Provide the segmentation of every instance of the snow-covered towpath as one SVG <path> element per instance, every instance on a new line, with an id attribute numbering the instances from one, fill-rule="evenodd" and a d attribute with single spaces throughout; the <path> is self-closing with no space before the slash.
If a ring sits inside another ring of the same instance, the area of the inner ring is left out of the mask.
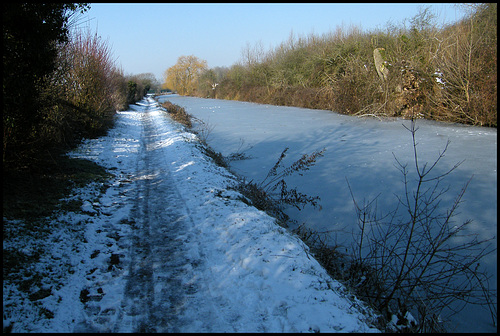
<path id="1" fill-rule="evenodd" d="M 120 112 L 114 128 L 104 137 L 84 142 L 71 156 L 90 159 L 107 168 L 114 176 L 105 192 L 99 192 L 99 186 L 89 186 L 75 191 L 73 198 L 81 200 L 83 213 L 62 212 L 54 216 L 52 233 L 38 244 L 45 244 L 46 253 L 35 267 L 40 273 L 49 274 L 41 281 L 40 290 L 45 294 L 34 300 L 30 299 L 12 283 L 4 281 L 4 324 L 12 325 L 12 331 L 25 332 L 368 332 L 377 330 L 370 327 L 364 307 L 335 280 L 312 258 L 303 242 L 276 224 L 274 219 L 241 201 L 242 196 L 231 188 L 238 182 L 228 171 L 216 165 L 202 153 L 193 134 L 183 131 L 181 126 L 171 121 L 150 97 L 125 112 Z M 4 242 L 4 248 L 15 248 L 27 243 L 20 240 Z"/>

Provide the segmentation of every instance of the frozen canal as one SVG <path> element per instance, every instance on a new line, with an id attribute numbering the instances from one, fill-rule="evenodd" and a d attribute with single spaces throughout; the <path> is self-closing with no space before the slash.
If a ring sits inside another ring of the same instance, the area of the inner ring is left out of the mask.
<path id="1" fill-rule="evenodd" d="M 397 202 L 395 195 L 403 195 L 402 175 L 395 165 L 395 155 L 401 163 L 408 163 L 412 169 L 413 157 L 410 132 L 402 126 L 411 124 L 409 120 L 397 120 L 383 121 L 346 116 L 326 111 L 258 104 L 245 102 L 205 99 L 171 95 L 160 97 L 159 101 L 168 100 L 185 108 L 188 112 L 208 125 L 207 143 L 225 156 L 237 152 L 244 152 L 250 159 L 231 162 L 231 169 L 248 180 L 261 181 L 286 147 L 290 147 L 286 162 L 290 163 L 298 159 L 301 155 L 326 148 L 325 156 L 318 159 L 316 165 L 302 176 L 288 178 L 286 183 L 311 196 L 320 196 L 322 210 L 307 207 L 301 211 L 290 209 L 286 212 L 299 223 L 306 223 L 307 227 L 320 231 L 331 231 L 332 243 L 350 244 L 356 219 L 353 203 L 346 180 L 348 179 L 358 203 L 378 197 L 378 207 L 380 211 L 393 210 Z M 450 143 L 445 155 L 436 168 L 442 174 L 459 162 L 466 160 L 443 181 L 451 187 L 443 199 L 443 204 L 450 204 L 468 180 L 472 178 L 454 221 L 461 223 L 468 219 L 474 220 L 470 227 L 480 240 L 490 238 L 497 235 L 497 129 L 484 128 L 419 120 L 417 124 L 418 130 L 416 134 L 420 163 L 433 163 L 445 147 L 449 139 Z M 456 331 L 495 331 L 487 310 L 480 308 L 471 309 L 467 308 L 453 324 L 457 327 Z M 496 286 L 497 261 L 496 252 L 483 261 L 489 273 L 494 275 L 490 285 Z"/>

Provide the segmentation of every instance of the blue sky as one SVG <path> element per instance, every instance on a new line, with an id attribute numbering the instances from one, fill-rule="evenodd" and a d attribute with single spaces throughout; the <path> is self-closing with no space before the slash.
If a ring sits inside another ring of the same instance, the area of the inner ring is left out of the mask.
<path id="1" fill-rule="evenodd" d="M 453 22 L 460 18 L 463 12 L 452 4 L 338 4 L 251 4 L 171 4 L 93 3 L 90 10 L 83 15 L 81 26 L 89 28 L 108 41 L 118 64 L 126 74 L 153 73 L 162 83 L 165 70 L 176 63 L 179 56 L 192 55 L 207 61 L 209 67 L 224 66 L 230 67 L 241 59 L 243 49 L 248 45 L 253 46 L 259 42 L 266 51 L 288 39 L 292 31 L 295 36 L 320 35 L 334 30 L 341 25 L 357 25 L 368 31 L 377 28 L 384 28 L 387 22 L 400 23 L 415 16 L 420 8 L 429 6 L 438 17 L 438 22 Z"/>

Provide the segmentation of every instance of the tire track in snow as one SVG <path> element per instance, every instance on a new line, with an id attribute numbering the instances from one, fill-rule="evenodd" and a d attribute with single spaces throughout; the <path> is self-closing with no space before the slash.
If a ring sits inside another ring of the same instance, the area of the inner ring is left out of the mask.
<path id="1" fill-rule="evenodd" d="M 121 228 L 119 252 L 120 260 L 116 271 L 105 275 L 114 282 L 111 288 L 105 286 L 99 276 L 94 281 L 96 289 L 103 285 L 103 299 L 85 308 L 84 321 L 77 331 L 82 332 L 114 331 L 118 332 L 244 332 L 309 331 L 313 330 L 340 331 L 365 331 L 369 329 L 351 307 L 354 303 L 344 299 L 342 292 L 334 293 L 336 286 L 317 265 L 309 259 L 303 245 L 277 227 L 273 219 L 242 202 L 238 194 L 228 189 L 230 176 L 207 160 L 196 147 L 184 144 L 191 138 L 171 127 L 170 121 L 149 101 L 135 105 L 130 113 L 125 114 L 114 142 L 124 140 L 133 146 L 123 151 L 123 145 L 105 149 L 112 164 L 127 176 L 126 199 L 130 209 L 125 222 L 118 223 Z"/>
<path id="2" fill-rule="evenodd" d="M 122 305 L 125 313 L 118 329 L 129 330 L 136 332 L 175 332 L 179 330 L 179 314 L 182 310 L 186 294 L 191 294 L 196 291 L 195 287 L 186 285 L 184 279 L 191 266 L 190 261 L 186 258 L 182 232 L 186 230 L 187 213 L 185 207 L 176 189 L 168 169 L 157 155 L 155 148 L 155 140 L 158 134 L 147 106 L 141 118 L 142 127 L 141 145 L 137 165 L 137 190 L 133 214 L 136 224 L 130 256 L 129 274 L 125 290 L 125 299 Z"/>

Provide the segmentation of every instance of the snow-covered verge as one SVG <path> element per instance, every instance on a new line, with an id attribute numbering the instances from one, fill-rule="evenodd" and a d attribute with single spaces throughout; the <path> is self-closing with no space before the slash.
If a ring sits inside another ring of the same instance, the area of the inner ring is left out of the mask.
<path id="1" fill-rule="evenodd" d="M 128 111 L 119 113 L 115 127 L 104 137 L 86 141 L 69 156 L 92 160 L 105 167 L 114 175 L 104 187 L 97 182 L 76 190 L 66 201 L 80 202 L 81 208 L 74 211 L 59 210 L 46 220 L 43 233 L 29 237 L 22 234 L 25 222 L 4 220 L 10 230 L 3 244 L 4 251 L 15 251 L 26 260 L 27 267 L 3 281 L 3 296 L 4 326 L 12 327 L 12 332 L 131 332 L 144 331 L 167 332 L 377 332 L 372 323 L 374 315 L 336 280 L 332 279 L 310 254 L 307 246 L 298 238 L 276 224 L 275 219 L 242 201 L 243 196 L 234 190 L 238 180 L 201 153 L 196 136 L 185 131 L 164 114 L 153 100 L 148 98 Z"/>

